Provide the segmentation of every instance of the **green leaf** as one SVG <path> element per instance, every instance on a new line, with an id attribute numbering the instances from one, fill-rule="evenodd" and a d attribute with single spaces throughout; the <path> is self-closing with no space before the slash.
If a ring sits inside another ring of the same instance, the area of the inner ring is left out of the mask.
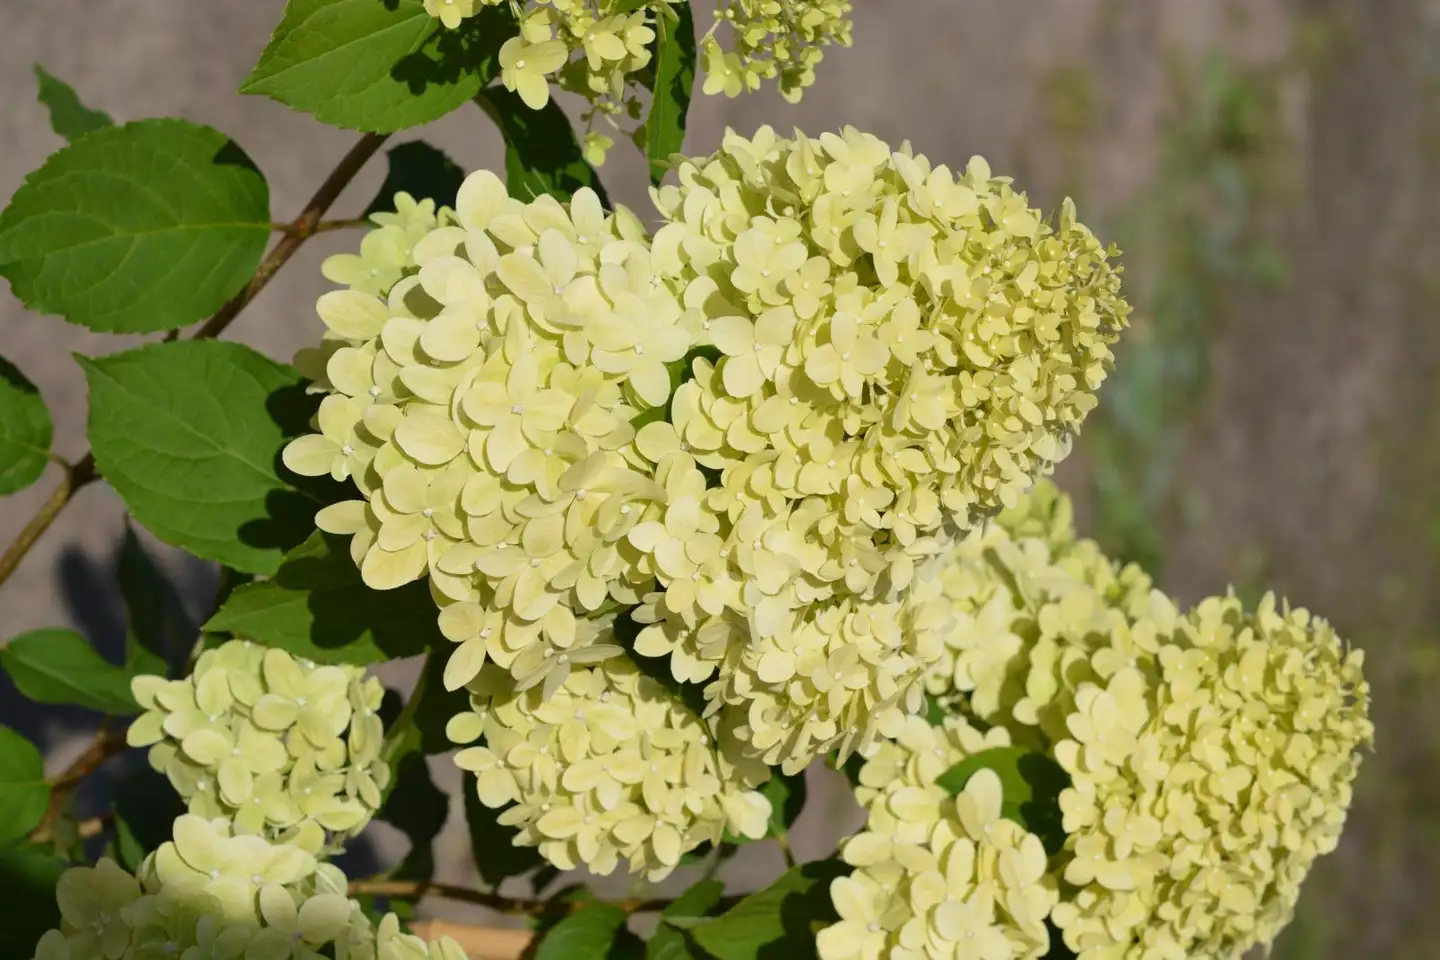
<path id="1" fill-rule="evenodd" d="M 0 848 L 27 835 L 39 825 L 47 810 L 50 798 L 50 789 L 45 780 L 42 758 L 36 747 L 22 736 L 8 727 L 0 726 Z"/>
<path id="2" fill-rule="evenodd" d="M 412 716 L 413 724 L 419 736 L 418 747 L 426 755 L 449 753 L 455 749 L 455 744 L 449 740 L 446 730 L 449 720 L 457 714 L 470 710 L 469 694 L 464 688 L 452 691 L 445 689 L 442 678 L 451 645 L 445 643 L 444 649 L 433 649 L 426 659 L 422 679 L 422 697 Z"/>
<path id="3" fill-rule="evenodd" d="M 289 0 L 284 17 L 253 71 L 241 86 L 241 93 L 265 95 L 334 126 L 377 132 L 391 132 L 436 120 L 471 99 L 498 74 L 498 47 L 515 32 L 507 4 L 485 9 L 452 32 L 427 13 L 421 0 Z"/>
<path id="4" fill-rule="evenodd" d="M 174 820 L 186 812 L 185 804 L 164 775 L 155 771 L 147 764 L 138 765 L 117 782 L 113 801 L 116 820 L 116 851 L 120 864 L 132 872 L 137 872 L 142 859 L 172 837 Z"/>
<path id="5" fill-rule="evenodd" d="M 927 693 L 925 697 L 925 717 L 930 726 L 938 726 L 943 723 L 947 713 L 944 707 L 935 696 Z"/>
<path id="6" fill-rule="evenodd" d="M 16 296 L 31 310 L 61 315 L 68 321 L 100 332 L 143 333 L 177 328 L 208 317 L 244 286 L 258 265 L 269 235 L 268 189 L 264 178 L 240 148 L 217 130 L 177 120 L 161 118 L 97 130 L 57 152 L 27 178 L 0 217 L 0 274 L 8 279 Z"/>
<path id="7" fill-rule="evenodd" d="M 697 56 L 695 28 L 689 4 L 680 4 L 663 10 L 656 17 L 656 47 L 654 57 L 655 78 L 652 88 L 652 101 L 645 125 L 645 142 L 652 183 L 659 185 L 668 168 L 670 157 L 683 149 L 687 115 L 692 95 Z"/>
<path id="8" fill-rule="evenodd" d="M 70 630 L 45 628 L 15 638 L 0 651 L 0 663 L 20 693 L 36 703 L 76 705 L 110 715 L 129 716 L 139 713 L 140 709 L 130 692 L 130 673 L 106 661 L 85 638 Z"/>
<path id="9" fill-rule="evenodd" d="M 313 400 L 305 395 L 296 372 L 238 344 L 213 341 L 179 341 L 153 345 L 97 359 L 79 358 L 90 388 L 89 436 L 98 469 L 139 522 L 163 541 L 245 572 L 268 574 L 276 571 L 286 550 L 299 544 L 314 528 L 313 515 L 321 504 L 299 492 L 279 467 L 279 452 L 286 438 L 306 431 Z"/>
<path id="10" fill-rule="evenodd" d="M 0 956 L 8 958 L 24 958 L 33 956 L 36 943 L 47 930 L 60 926 L 60 916 L 56 896 L 56 886 L 61 875 L 69 865 L 35 844 L 22 843 L 14 846 L 0 846 L 0 903 L 4 903 L 4 922 L 0 924 Z"/>
<path id="11" fill-rule="evenodd" d="M 849 867 L 835 859 L 803 864 L 789 870 L 767 888 L 750 895 L 720 917 L 693 927 L 690 934 L 702 948 L 719 960 L 753 960 L 773 957 L 799 960 L 816 957 L 815 938 L 816 928 L 839 920 L 830 901 L 829 885 L 833 879 L 849 872 Z"/>
<path id="12" fill-rule="evenodd" d="M 527 202 L 548 193 L 565 202 L 580 188 L 588 187 L 597 193 L 603 206 L 610 208 L 609 200 L 595 171 L 585 160 L 571 124 L 561 107 L 552 98 L 542 110 L 536 111 L 527 106 L 516 93 L 497 87 L 483 91 L 476 101 L 496 123 L 505 138 L 507 187 L 512 196 Z"/>
<path id="13" fill-rule="evenodd" d="M 687 920 L 706 917 L 719 902 L 723 894 L 724 884 L 716 880 L 702 880 L 687 890 L 666 907 L 654 932 L 646 944 L 646 960 L 698 960 L 702 955 L 694 945 L 681 925 Z"/>
<path id="14" fill-rule="evenodd" d="M 435 786 L 423 754 L 411 752 L 401 757 L 392 772 L 392 787 L 377 816 L 406 834 L 411 843 L 411 850 L 390 875 L 397 879 L 428 881 L 433 875 L 435 863 L 433 844 L 444 826 L 449 814 L 449 796 Z"/>
<path id="15" fill-rule="evenodd" d="M 368 219 L 373 213 L 395 212 L 395 195 L 403 191 L 416 200 L 432 199 L 438 207 L 454 207 L 459 189 L 465 179 L 464 171 L 444 152 L 422 141 L 412 141 L 395 146 L 387 152 L 388 172 L 384 182 L 363 216 Z"/>
<path id="16" fill-rule="evenodd" d="M 71 142 L 93 131 L 113 126 L 113 121 L 106 113 L 86 107 L 79 99 L 74 89 L 63 81 L 50 74 L 41 64 L 36 63 L 33 67 L 38 83 L 38 100 L 48 108 L 52 128 L 56 134 Z"/>
<path id="17" fill-rule="evenodd" d="M 614 904 L 594 902 L 580 908 L 556 924 L 546 932 L 531 956 L 533 960 L 618 960 L 639 955 L 639 944 L 626 928 L 626 913 Z"/>
<path id="18" fill-rule="evenodd" d="M 983 769 L 993 770 L 1000 779 L 1003 793 L 1002 815 L 1037 835 L 1051 856 L 1063 848 L 1065 838 L 1059 801 L 1060 793 L 1071 785 L 1068 775 L 1052 758 L 1024 746 L 994 747 L 973 755 L 937 777 L 936 784 L 954 795 L 959 795 L 973 775 Z"/>
<path id="19" fill-rule="evenodd" d="M 53 436 L 53 424 L 48 410 L 37 388 L 12 364 L 0 357 L 0 495 L 14 493 L 30 486 L 42 475 L 49 459 L 49 451 Z"/>
<path id="20" fill-rule="evenodd" d="M 127 523 L 118 561 L 118 579 L 126 610 L 126 671 L 132 675 L 149 674 L 168 676 L 188 652 L 199 631 L 186 613 L 177 591 L 145 550 L 132 528 Z"/>
<path id="21" fill-rule="evenodd" d="M 784 837 L 802 811 L 807 797 L 807 786 L 804 771 L 791 775 L 774 774 L 761 788 L 761 792 L 770 801 L 772 809 L 769 833 L 771 837 Z"/>
<path id="22" fill-rule="evenodd" d="M 487 807 L 478 799 L 475 775 L 466 772 L 463 786 L 465 811 L 475 863 L 482 878 L 494 888 L 508 878 L 522 875 L 543 864 L 544 860 L 537 848 L 515 846 L 514 840 L 518 832 L 516 828 L 498 823 L 497 818 L 501 811 Z"/>
<path id="23" fill-rule="evenodd" d="M 315 531 L 305 543 L 290 553 L 270 580 L 239 587 L 203 629 L 208 632 L 227 632 L 244 636 L 265 645 L 279 647 L 318 662 L 365 665 L 418 654 L 430 645 L 445 645 L 436 624 L 435 607 L 426 584 L 420 580 L 390 591 L 376 591 L 365 585 L 347 549 L 346 538 Z"/>

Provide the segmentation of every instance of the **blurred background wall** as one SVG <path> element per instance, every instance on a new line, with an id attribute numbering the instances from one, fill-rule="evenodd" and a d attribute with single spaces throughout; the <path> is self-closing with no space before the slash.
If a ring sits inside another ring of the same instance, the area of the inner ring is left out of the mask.
<path id="1" fill-rule="evenodd" d="M 1341 850 L 1320 865 L 1278 953 L 1287 960 L 1436 956 L 1440 923 L 1440 699 L 1427 694 L 1440 677 L 1440 629 L 1433 586 L 1440 573 L 1440 506 L 1431 503 L 1440 473 L 1440 328 L 1440 194 L 1433 177 L 1440 154 L 1440 1 L 1422 0 L 857 0 L 855 48 L 827 56 L 815 89 L 794 109 L 772 95 L 696 102 L 687 150 L 710 151 L 728 124 L 749 133 L 762 122 L 816 133 L 849 123 L 956 167 L 980 152 L 1048 209 L 1073 194 L 1087 223 L 1124 246 L 1137 321 L 1100 409 L 1060 478 L 1081 504 L 1082 527 L 1115 553 L 1143 562 L 1185 600 L 1232 586 L 1248 596 L 1270 587 L 1332 619 L 1366 651 L 1380 733 Z M 278 21 L 284 0 L 0 0 L 0 198 L 60 144 L 33 98 L 32 62 L 41 62 L 118 120 L 171 114 L 216 126 L 237 139 L 271 179 L 273 216 L 288 220 L 353 139 L 273 103 L 233 94 Z M 3 589 L 4 637 L 42 626 L 71 625 L 115 649 L 125 627 L 111 572 L 125 521 L 118 500 L 101 484 L 87 489 Z M 57 452 L 74 457 L 81 449 L 86 395 L 71 352 L 108 353 L 122 343 L 30 314 L 0 291 L 0 350 L 38 383 L 57 418 Z M 232 335 L 282 360 L 318 334 L 319 260 L 359 238 L 330 234 L 313 241 L 235 326 Z M 500 166 L 500 141 L 478 110 L 465 110 L 415 133 L 445 148 L 465 167 Z M 8 686 L 0 687 L 0 722 L 43 737 L 55 766 L 65 764 L 93 717 L 46 714 L 45 728 Z M 839 796 L 809 812 L 800 853 L 820 856 L 826 839 L 854 824 Z M 644 172 L 622 146 L 602 173 L 618 198 L 643 209 Z M 150 543 L 199 613 L 208 599 L 214 574 Z M 47 482 L 0 504 L 0 538 L 8 541 L 47 493 Z M 336 206 L 338 216 L 359 211 L 381 180 L 378 164 Z M 451 878 L 469 872 L 465 844 L 441 852 Z M 379 837 L 376 857 L 394 849 L 394 838 Z"/>

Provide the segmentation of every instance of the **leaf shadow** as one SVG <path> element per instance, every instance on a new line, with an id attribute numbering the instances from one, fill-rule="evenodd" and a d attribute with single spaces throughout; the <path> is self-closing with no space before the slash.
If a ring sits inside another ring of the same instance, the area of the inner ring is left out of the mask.
<path id="1" fill-rule="evenodd" d="M 3 358 L 0 358 L 0 377 L 18 391 L 31 395 L 39 395 L 39 390 L 16 366 Z"/>
<path id="2" fill-rule="evenodd" d="M 283 464 L 283 443 L 272 454 L 272 470 L 292 488 L 271 490 L 264 499 L 264 516 L 242 524 L 237 533 L 238 540 L 247 546 L 258 549 L 276 549 L 286 552 L 299 546 L 315 530 L 314 516 L 323 507 L 347 498 L 347 486 L 328 477 L 313 478 L 296 475 Z M 272 391 L 266 399 L 266 412 L 287 439 L 311 432 L 311 423 L 320 401 L 320 396 L 306 394 L 306 383 L 295 383 Z"/>
<path id="3" fill-rule="evenodd" d="M 216 166 L 237 166 L 250 170 L 258 176 L 264 177 L 258 166 L 240 146 L 233 139 L 228 141 L 217 151 L 211 159 L 211 163 Z"/>
<path id="4" fill-rule="evenodd" d="M 431 85 L 449 86 L 456 83 L 467 74 L 479 73 L 482 87 L 489 84 L 499 72 L 498 54 L 502 44 L 516 33 L 514 21 L 507 4 L 485 8 L 475 15 L 465 19 L 457 29 L 445 29 L 436 22 L 436 28 L 419 49 L 401 58 L 391 70 L 392 78 L 407 85 L 413 95 L 423 94 Z M 387 0 L 389 9 L 397 9 L 399 4 Z"/>

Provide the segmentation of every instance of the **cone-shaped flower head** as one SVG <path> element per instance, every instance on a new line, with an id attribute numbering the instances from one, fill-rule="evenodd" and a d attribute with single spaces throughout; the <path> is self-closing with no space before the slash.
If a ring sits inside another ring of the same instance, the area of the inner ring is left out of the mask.
<path id="1" fill-rule="evenodd" d="M 454 716 L 447 730 L 453 740 L 465 745 L 483 739 L 483 746 L 467 746 L 456 756 L 457 764 L 475 775 L 479 799 L 490 808 L 504 808 L 499 821 L 519 828 L 516 844 L 536 847 L 554 866 L 569 870 L 582 863 L 595 873 L 609 874 L 623 858 L 631 870 L 657 881 L 670 873 L 684 854 L 705 842 L 719 843 L 726 829 L 738 837 L 761 838 L 769 827 L 770 803 L 754 788 L 770 776 L 768 767 L 740 759 L 736 745 L 716 721 L 703 721 L 657 681 L 642 674 L 627 658 L 617 658 L 571 671 L 551 697 L 541 700 L 539 688 L 517 691 L 512 677 L 488 665 L 472 688 L 474 712 Z"/>
<path id="2" fill-rule="evenodd" d="M 942 703 L 1057 759 L 1072 783 L 1059 797 L 1067 843 L 1051 865 L 1067 894 L 1051 915 L 1070 949 L 1084 959 L 1204 956 L 1237 960 L 1253 946 L 1271 943 L 1291 916 L 1301 882 L 1316 857 L 1333 850 L 1348 811 L 1361 748 L 1373 738 L 1361 652 L 1349 649 L 1326 622 L 1267 596 L 1251 611 L 1233 595 L 1207 600 L 1183 614 L 1135 568 L 1119 568 L 1069 528 L 1069 503 L 1049 487 L 959 543 L 939 577 L 957 622 L 927 686 Z"/>
<path id="3" fill-rule="evenodd" d="M 856 795 L 869 814 L 865 830 L 844 843 L 841 856 L 855 871 L 831 882 L 831 897 L 841 921 L 819 932 L 817 946 L 821 960 L 875 960 L 882 957 L 1041 957 L 1051 946 L 1045 922 L 1058 898 L 1056 879 L 1047 875 L 1047 859 L 1041 839 L 1002 815 L 1003 793 L 1000 779 L 989 769 L 973 774 L 957 797 L 935 784 L 935 779 L 955 764 L 980 752 L 1010 743 L 1003 727 L 982 734 L 959 717 L 948 717 L 941 726 L 930 726 L 923 718 L 910 716 L 885 729 L 892 736 L 860 770 Z"/>
<path id="4" fill-rule="evenodd" d="M 148 746 L 151 766 L 165 774 L 196 816 L 232 820 L 237 832 L 292 842 L 316 854 L 360 832 L 379 807 L 390 769 L 380 758 L 384 730 L 377 712 L 384 690 L 377 678 L 366 678 L 361 667 L 319 665 L 292 657 L 288 652 L 237 639 L 203 653 L 190 676 L 176 680 L 144 675 L 131 682 L 134 694 L 145 711 L 126 731 L 131 746 Z"/>
<path id="5" fill-rule="evenodd" d="M 376 928 L 358 902 L 347 898 L 345 875 L 292 845 L 272 845 L 258 836 L 233 834 L 230 822 L 185 815 L 175 821 L 173 838 L 143 862 L 136 878 L 107 858 L 92 867 L 75 867 L 63 873 L 56 890 L 62 918 L 60 927 L 47 932 L 36 945 L 35 960 L 384 960 L 465 960 L 464 951 L 447 937 L 430 944 L 400 932 L 397 917 L 388 914 Z"/>

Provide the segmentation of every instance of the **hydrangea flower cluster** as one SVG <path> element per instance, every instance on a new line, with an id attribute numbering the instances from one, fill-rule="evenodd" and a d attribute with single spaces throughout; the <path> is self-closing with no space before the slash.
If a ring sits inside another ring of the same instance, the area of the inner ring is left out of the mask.
<path id="1" fill-rule="evenodd" d="M 461 749 L 456 764 L 475 774 L 480 801 L 493 808 L 514 804 L 499 815 L 499 822 L 519 827 L 516 844 L 536 847 L 557 868 L 572 869 L 581 864 L 600 874 L 610 873 L 622 858 L 652 881 L 667 876 L 683 855 L 707 841 L 718 844 L 726 831 L 757 840 L 767 832 L 771 803 L 752 787 L 769 778 L 770 769 L 741 755 L 734 740 L 713 721 L 702 721 L 625 657 L 572 671 L 552 696 L 542 699 L 537 688 L 517 692 L 514 679 L 490 665 L 471 687 L 474 711 L 452 717 L 447 733 L 462 745 L 484 738 L 485 745 Z"/>
<path id="2" fill-rule="evenodd" d="M 960 626 L 946 636 L 947 654 L 926 682 L 931 692 L 1006 737 L 1055 757 L 1072 782 L 1059 798 L 1067 841 L 1051 870 L 1068 892 L 1050 916 L 1081 960 L 1206 957 L 1237 960 L 1254 945 L 1270 943 L 1290 918 L 1302 880 L 1316 857 L 1334 849 L 1348 809 L 1361 748 L 1373 739 L 1362 654 L 1343 645 L 1328 623 L 1266 597 L 1250 612 L 1234 595 L 1209 599 L 1183 614 L 1135 568 L 1118 568 L 1069 528 L 1069 505 L 1051 488 L 963 540 L 940 578 Z"/>
<path id="3" fill-rule="evenodd" d="M 817 948 L 822 960 L 874 960 L 881 957 L 1035 958 L 1046 955 L 1051 944 L 1045 922 L 1059 897 L 1041 839 L 1003 816 L 1001 779 L 990 769 L 975 773 L 956 797 L 934 784 L 937 777 L 960 761 L 990 748 L 1009 745 L 1008 733 L 998 726 L 982 734 L 962 718 L 950 716 L 938 727 L 912 715 L 886 731 L 892 736 L 860 770 L 856 796 L 869 813 L 865 831 L 847 840 L 840 853 L 855 872 L 832 881 L 831 898 L 841 920 L 818 933 Z"/>
<path id="4" fill-rule="evenodd" d="M 958 531 L 1017 499 L 1033 480 L 1064 456 L 1112 360 L 1110 348 L 1129 316 L 1111 256 L 1066 206 L 1055 229 L 977 157 L 962 176 L 857 131 L 786 139 L 763 127 L 752 140 L 730 132 L 716 155 L 682 164 L 679 183 L 654 192 L 667 223 L 654 236 L 652 263 L 684 281 L 684 300 L 700 312 L 698 336 L 714 345 L 716 360 L 696 359 L 693 378 L 676 389 L 669 422 L 649 423 L 636 438 L 642 452 L 683 451 L 721 478 L 697 517 L 692 510 L 631 534 L 641 548 L 653 546 L 660 593 L 648 594 L 637 618 L 649 624 L 636 649 L 671 656 L 677 679 L 711 681 L 706 697 L 749 711 L 741 733 L 768 761 L 796 769 L 842 740 L 864 744 L 885 708 L 919 698 L 910 687 L 939 652 L 928 636 L 945 618 L 929 601 L 923 570 Z"/>
<path id="5" fill-rule="evenodd" d="M 657 23 L 678 16 L 673 8 L 689 0 L 536 0 L 532 4 L 510 0 L 425 0 L 425 9 L 451 30 L 490 7 L 507 6 L 517 18 L 518 34 L 504 43 L 499 54 L 502 83 L 533 109 L 541 109 L 550 101 L 551 85 L 586 98 L 591 106 L 582 119 L 587 124 L 586 153 L 591 162 L 600 163 L 613 140 L 593 129 L 596 118 L 638 117 L 641 109 L 633 80 L 651 63 Z M 785 99 L 795 102 L 812 82 L 826 45 L 851 45 L 850 0 L 718 0 L 714 22 L 699 43 L 706 76 L 703 92 L 733 97 L 775 79 Z M 720 34 L 730 34 L 730 50 L 721 45 Z"/>
<path id="6" fill-rule="evenodd" d="M 385 691 L 377 678 L 365 678 L 360 667 L 320 666 L 292 657 L 288 652 L 235 639 L 202 654 L 190 676 L 178 680 L 146 675 L 132 680 L 132 691 L 145 712 L 127 729 L 130 746 L 148 746 L 150 766 L 165 775 L 196 816 L 231 821 L 237 833 L 291 843 L 317 856 L 363 829 L 380 806 L 391 772 L 381 758 L 384 730 L 377 712 Z"/>
<path id="7" fill-rule="evenodd" d="M 108 858 L 91 867 L 77 867 L 64 872 L 56 888 L 62 926 L 46 933 L 38 942 L 33 960 L 321 960 L 466 960 L 463 950 L 447 937 L 430 944 L 400 932 L 398 919 L 391 913 L 375 926 L 357 902 L 347 898 L 344 873 L 292 845 L 273 845 L 258 836 L 233 834 L 230 821 L 186 815 L 175 820 L 173 837 L 145 859 L 135 877 Z"/>
<path id="8" fill-rule="evenodd" d="M 919 710 L 925 669 L 939 657 L 949 609 L 933 571 L 954 534 L 1006 503 L 1059 456 L 1090 405 L 1127 312 L 1107 253 L 1067 210 L 1057 233 L 977 159 L 963 179 L 859 133 L 784 141 L 765 128 L 751 141 L 729 134 L 719 155 L 684 166 L 680 183 L 654 195 L 669 222 L 652 241 L 629 210 L 604 211 L 593 191 L 520 203 L 487 171 L 467 177 L 453 210 L 435 211 L 437 226 L 407 249 L 408 266 L 387 290 L 343 289 L 322 296 L 317 309 L 327 329 L 318 434 L 293 440 L 283 459 L 298 474 L 352 479 L 363 497 L 321 510 L 320 529 L 348 536 L 365 583 L 385 590 L 428 575 L 444 635 L 456 644 L 443 677 L 449 690 L 468 685 L 492 662 L 542 705 L 566 686 L 570 673 L 627 652 L 662 658 L 677 681 L 704 684 L 705 712 L 747 758 L 794 773 L 828 750 L 867 750 L 883 717 Z M 617 644 L 605 618 L 619 611 L 643 628 L 628 644 Z"/>

